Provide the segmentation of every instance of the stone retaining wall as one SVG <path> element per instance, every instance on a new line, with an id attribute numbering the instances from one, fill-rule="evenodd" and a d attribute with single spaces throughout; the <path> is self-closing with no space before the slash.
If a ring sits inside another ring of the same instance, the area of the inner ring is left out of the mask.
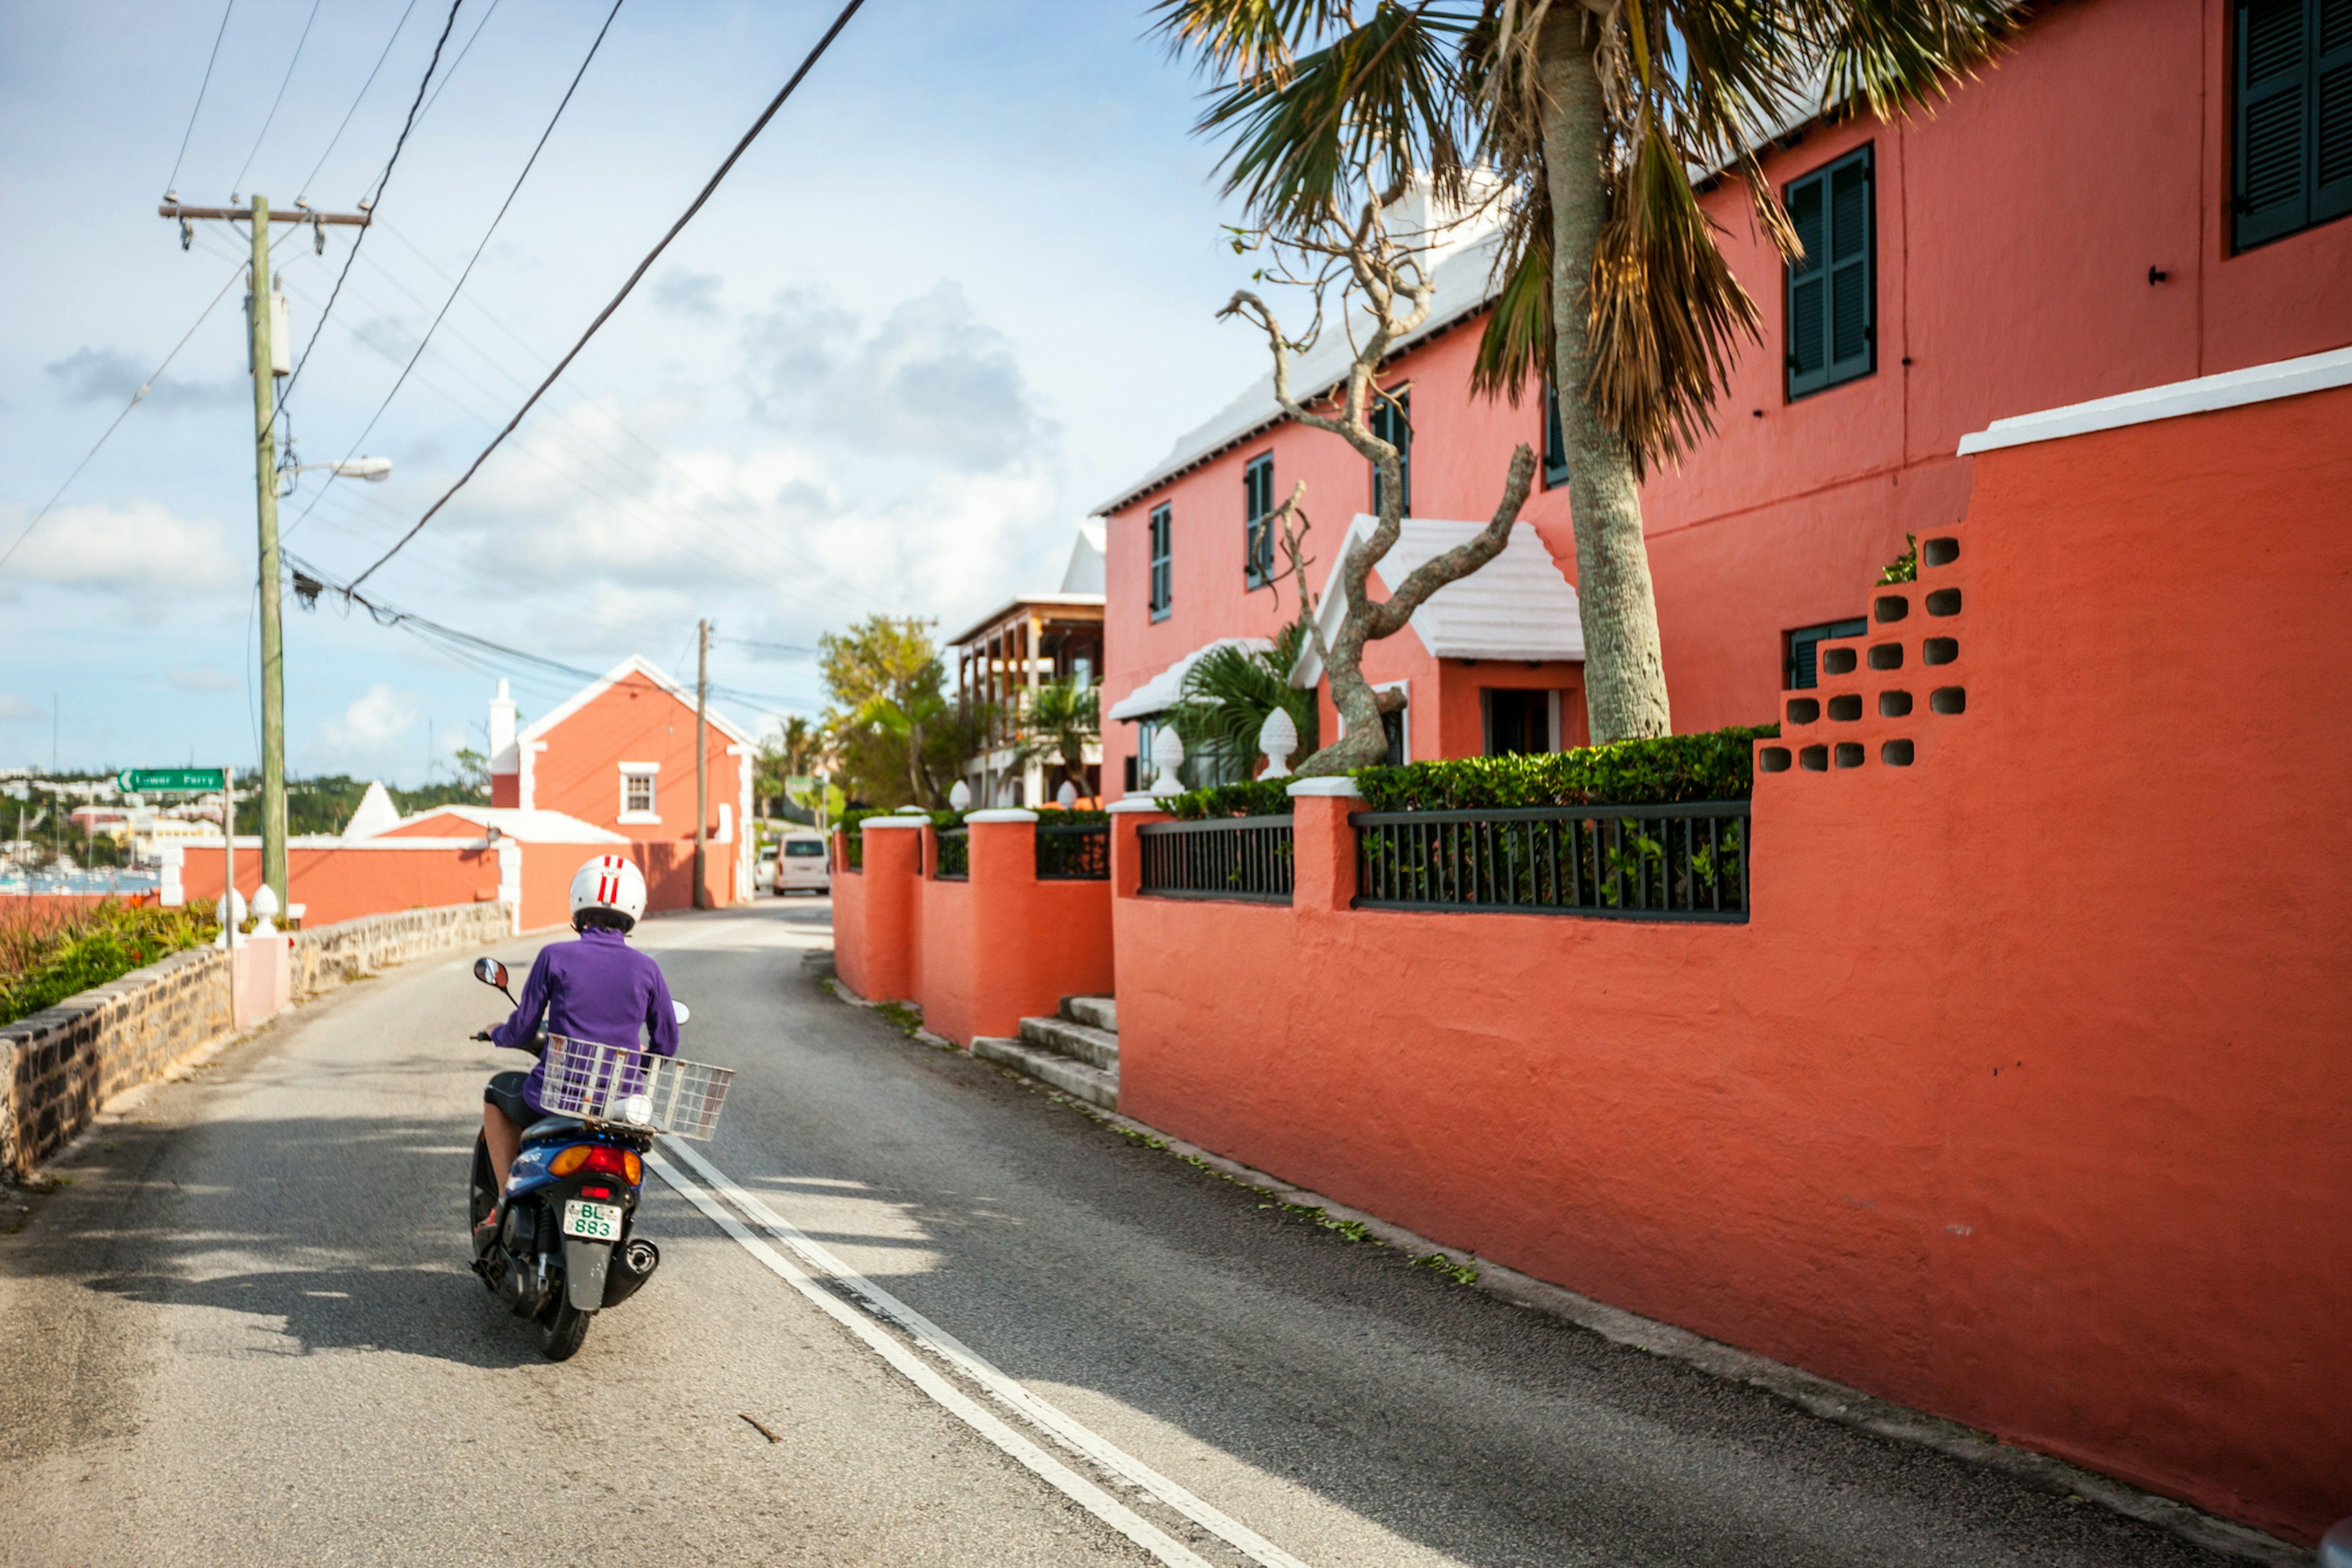
<path id="1" fill-rule="evenodd" d="M 131 1088 L 160 1079 L 181 1061 L 229 1031 L 226 954 L 206 948 L 183 952 L 0 1028 L 0 1179 L 22 1180 L 89 1123 L 104 1103 Z M 305 1000 L 376 969 L 447 950 L 485 944 L 509 935 L 512 917 L 502 904 L 482 903 L 367 917 L 297 933 L 290 951 L 293 997 Z"/>
<path id="2" fill-rule="evenodd" d="M 292 995 L 299 1002 L 378 969 L 450 949 L 488 944 L 511 935 L 511 912 L 503 904 L 488 902 L 401 911 L 345 921 L 297 933 L 291 952 Z"/>

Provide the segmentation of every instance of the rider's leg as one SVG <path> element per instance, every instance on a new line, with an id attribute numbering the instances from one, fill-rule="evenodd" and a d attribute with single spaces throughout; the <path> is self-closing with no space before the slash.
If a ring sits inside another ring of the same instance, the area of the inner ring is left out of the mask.
<path id="1" fill-rule="evenodd" d="M 483 1117 L 483 1131 L 488 1152 L 501 1199 L 506 1192 L 509 1171 L 519 1152 L 522 1129 L 495 1104 L 485 1102 Z"/>

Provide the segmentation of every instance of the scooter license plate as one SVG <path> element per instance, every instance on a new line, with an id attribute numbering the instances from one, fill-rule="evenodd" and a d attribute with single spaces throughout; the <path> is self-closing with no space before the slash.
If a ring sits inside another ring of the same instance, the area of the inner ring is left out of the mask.
<path id="1" fill-rule="evenodd" d="M 563 1235 L 602 1241 L 618 1241 L 624 1214 L 621 1206 L 572 1199 L 563 1205 L 561 1227 Z"/>

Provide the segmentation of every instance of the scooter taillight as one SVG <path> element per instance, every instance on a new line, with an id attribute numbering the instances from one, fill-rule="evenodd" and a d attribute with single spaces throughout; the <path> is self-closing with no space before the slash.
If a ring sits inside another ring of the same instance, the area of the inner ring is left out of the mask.
<path id="1" fill-rule="evenodd" d="M 621 1177 L 634 1186 L 642 1184 L 642 1161 L 635 1152 L 608 1146 L 581 1144 L 565 1149 L 551 1162 L 550 1173 L 559 1177 L 583 1171 Z"/>
<path id="2" fill-rule="evenodd" d="M 618 1176 L 634 1185 L 641 1181 L 642 1163 L 635 1152 L 607 1146 L 599 1145 L 591 1148 L 583 1165 L 585 1171 Z"/>
<path id="3" fill-rule="evenodd" d="M 579 1196 L 587 1199 L 609 1200 L 613 1194 L 608 1187 L 599 1186 L 583 1186 L 579 1189 Z"/>

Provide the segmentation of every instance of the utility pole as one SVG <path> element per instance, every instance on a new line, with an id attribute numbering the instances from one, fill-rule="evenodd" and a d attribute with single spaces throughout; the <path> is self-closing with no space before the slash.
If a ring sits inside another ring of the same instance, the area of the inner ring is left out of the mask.
<path id="1" fill-rule="evenodd" d="M 259 559 L 259 612 L 262 689 L 261 876 L 284 908 L 289 897 L 283 753 L 283 678 L 275 423 L 275 383 L 278 345 L 273 344 L 275 305 L 269 275 L 269 213 L 267 196 L 252 196 L 252 252 L 249 312 L 256 429 L 255 442 Z"/>
<path id="2" fill-rule="evenodd" d="M 269 233 L 272 221 L 310 225 L 323 251 L 323 225 L 366 226 L 372 220 L 369 213 L 329 214 L 301 209 L 273 215 L 266 196 L 255 195 L 248 208 L 201 208 L 182 206 L 169 192 L 158 215 L 180 221 L 184 249 L 194 219 L 244 221 L 251 226 L 252 252 L 248 309 L 254 391 L 262 692 L 261 825 L 263 881 L 272 888 L 282 910 L 289 902 L 284 749 L 284 694 L 279 552 L 277 524 L 278 473 L 275 431 L 275 376 L 291 370 L 278 368 L 290 345 L 275 341 L 275 300 L 269 275 Z"/>
<path id="3" fill-rule="evenodd" d="M 698 677 L 695 769 L 697 809 L 695 823 L 694 874 L 694 907 L 705 910 L 711 907 L 706 879 L 706 841 L 708 813 L 708 752 L 707 731 L 708 668 L 709 626 L 707 618 L 698 622 Z"/>

